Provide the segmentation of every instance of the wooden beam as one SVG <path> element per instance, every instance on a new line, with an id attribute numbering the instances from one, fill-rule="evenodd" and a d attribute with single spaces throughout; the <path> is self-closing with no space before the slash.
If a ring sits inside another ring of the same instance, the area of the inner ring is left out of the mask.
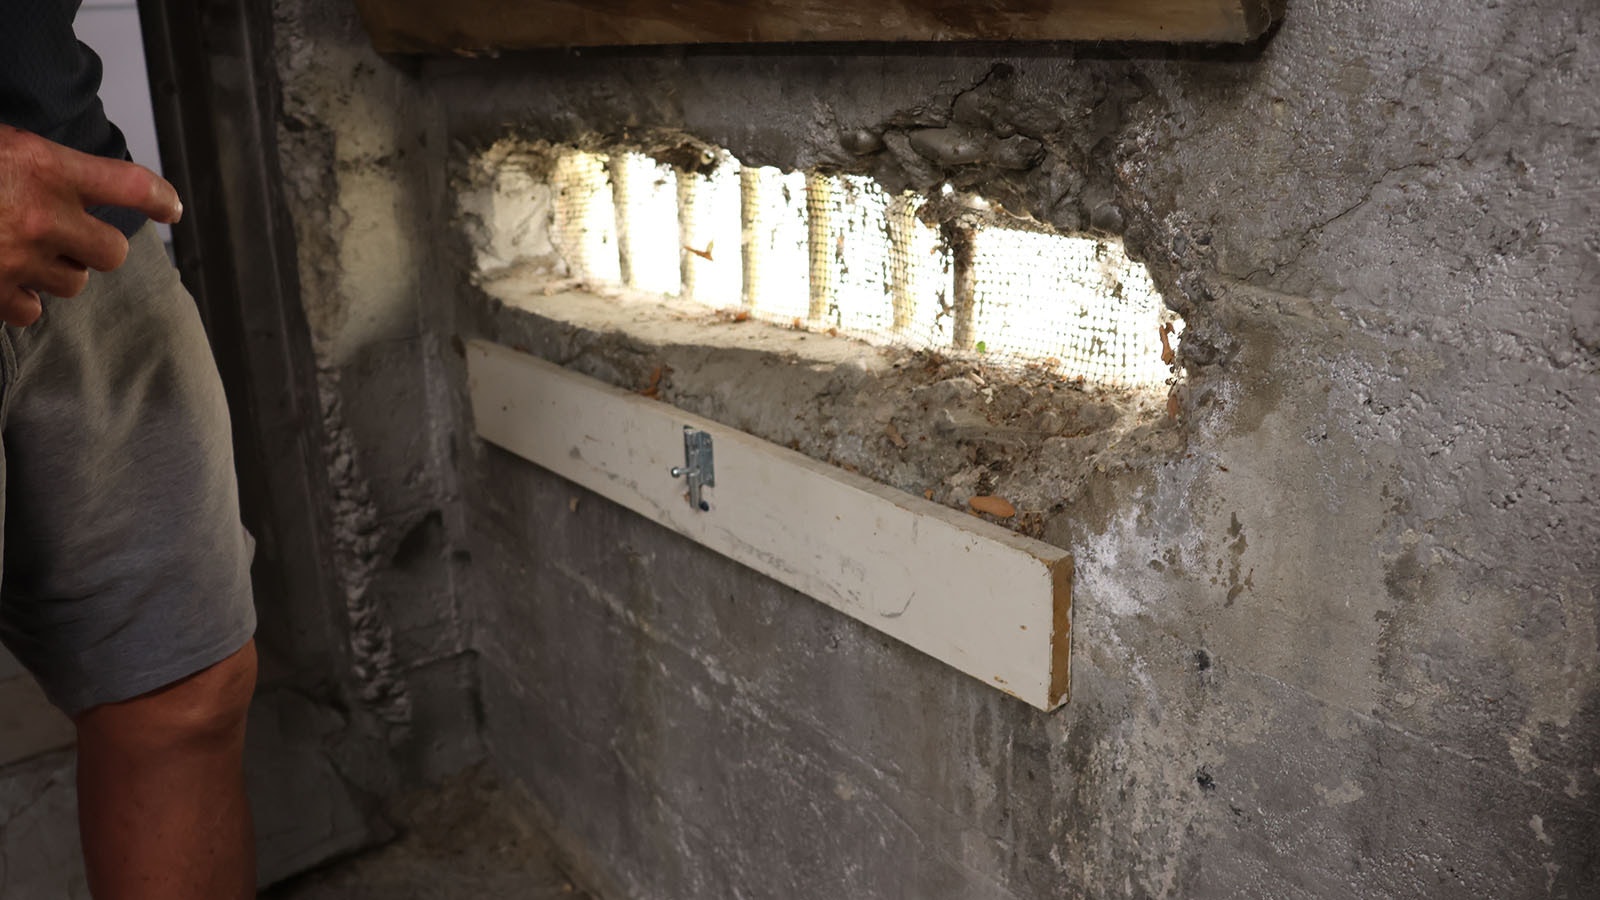
<path id="1" fill-rule="evenodd" d="M 943 661 L 1042 710 L 1066 702 L 1069 672 L 1072 560 L 1066 551 L 815 460 L 768 442 L 495 344 L 473 341 L 468 346 L 469 387 L 477 433 L 494 443 Z M 715 486 L 705 490 L 708 511 L 687 502 L 684 482 L 668 472 L 684 463 L 684 429 L 706 430 L 713 438 Z"/>
<path id="2" fill-rule="evenodd" d="M 720 0 L 466 0 L 356 0 L 375 45 L 382 52 L 475 54 L 543 47 L 668 44 L 869 41 L 1060 41 L 1248 42 L 1260 36 L 1283 12 L 1285 0 L 879 0 L 867 4 L 853 0 L 754 0 L 737 4 Z"/>

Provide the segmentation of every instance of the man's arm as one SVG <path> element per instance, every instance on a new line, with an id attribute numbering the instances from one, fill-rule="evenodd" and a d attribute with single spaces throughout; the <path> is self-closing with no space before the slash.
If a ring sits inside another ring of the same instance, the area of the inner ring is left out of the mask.
<path id="1" fill-rule="evenodd" d="M 114 206 L 135 209 L 160 222 L 173 223 L 182 215 L 182 205 L 172 185 L 143 166 L 77 152 L 25 131 L 0 124 L 0 321 L 21 327 L 33 323 L 41 313 L 40 292 L 62 297 L 74 297 L 87 283 L 89 270 L 108 271 L 121 265 L 128 252 L 127 239 L 116 229 L 86 212 L 92 206 Z"/>

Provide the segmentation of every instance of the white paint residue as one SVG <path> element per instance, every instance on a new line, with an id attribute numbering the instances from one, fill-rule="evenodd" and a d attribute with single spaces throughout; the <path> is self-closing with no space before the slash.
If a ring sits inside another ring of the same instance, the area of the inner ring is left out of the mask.
<path id="1" fill-rule="evenodd" d="M 1346 777 L 1338 786 L 1330 789 L 1319 785 L 1315 789 L 1327 805 L 1334 806 L 1348 805 L 1364 797 L 1365 793 L 1361 787 Z"/>
<path id="2" fill-rule="evenodd" d="M 1097 607 L 1117 617 L 1132 617 L 1144 612 L 1144 603 L 1138 592 L 1129 588 L 1134 580 L 1126 578 L 1121 558 L 1123 548 L 1139 543 L 1127 540 L 1134 527 L 1133 504 L 1127 504 L 1119 513 L 1116 522 L 1104 532 L 1090 538 L 1077 556 L 1076 571 L 1080 588 L 1086 596 L 1092 597 Z"/>

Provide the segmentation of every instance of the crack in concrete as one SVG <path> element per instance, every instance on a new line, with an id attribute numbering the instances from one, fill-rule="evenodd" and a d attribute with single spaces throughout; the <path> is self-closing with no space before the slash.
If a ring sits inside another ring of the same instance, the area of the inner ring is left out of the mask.
<path id="1" fill-rule="evenodd" d="M 1576 54 L 1578 48 L 1569 46 L 1559 50 L 1544 60 L 1528 65 L 1526 76 L 1516 88 L 1508 94 L 1498 115 L 1464 139 L 1458 152 L 1387 167 L 1362 191 L 1358 199 L 1321 221 L 1308 225 L 1308 233 L 1299 238 L 1299 248 L 1286 259 L 1267 266 L 1259 266 L 1241 275 L 1230 276 L 1249 282 L 1270 270 L 1273 275 L 1297 265 L 1305 254 L 1318 245 L 1324 232 L 1371 202 L 1373 195 L 1396 175 L 1414 170 L 1438 169 L 1448 163 L 1466 163 L 1470 154 L 1511 119 L 1514 114 L 1523 110 L 1522 100 L 1539 78 L 1540 74 L 1553 68 L 1559 60 Z M 1511 41 L 1512 35 L 1503 35 L 1500 46 L 1487 55 L 1492 60 L 1501 58 L 1500 49 Z"/>

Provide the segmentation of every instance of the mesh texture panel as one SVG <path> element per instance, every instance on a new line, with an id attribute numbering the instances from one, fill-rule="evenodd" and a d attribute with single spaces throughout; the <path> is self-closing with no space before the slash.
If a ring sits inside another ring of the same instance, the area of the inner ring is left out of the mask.
<path id="1" fill-rule="evenodd" d="M 637 152 L 598 154 L 566 149 L 550 169 L 555 201 L 551 234 L 575 279 L 691 301 L 770 323 L 846 335 L 876 343 L 977 354 L 1002 365 L 1040 365 L 1087 382 L 1124 387 L 1159 387 L 1173 375 L 1162 359 L 1161 328 L 1181 329 L 1181 320 L 1167 310 L 1143 266 L 1130 260 L 1116 242 L 971 222 L 931 226 L 918 217 L 926 200 L 912 195 L 891 196 L 870 179 L 745 168 L 723 153 L 705 175 L 677 171 Z"/>

